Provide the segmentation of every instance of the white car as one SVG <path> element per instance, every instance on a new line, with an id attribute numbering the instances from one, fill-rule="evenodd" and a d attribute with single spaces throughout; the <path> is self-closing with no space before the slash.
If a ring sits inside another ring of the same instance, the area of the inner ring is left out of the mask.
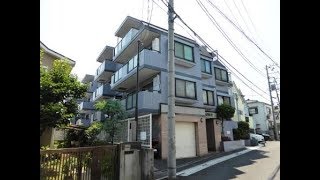
<path id="1" fill-rule="evenodd" d="M 250 139 L 256 138 L 254 139 L 258 140 L 258 143 L 264 143 L 265 141 L 264 137 L 262 135 L 250 133 Z"/>

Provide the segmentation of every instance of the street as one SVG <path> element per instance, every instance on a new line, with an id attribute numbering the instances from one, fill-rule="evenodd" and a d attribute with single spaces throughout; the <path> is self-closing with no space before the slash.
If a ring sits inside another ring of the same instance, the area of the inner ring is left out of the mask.
<path id="1" fill-rule="evenodd" d="M 252 180 L 267 180 L 271 179 L 280 180 L 280 141 L 267 141 L 266 147 L 262 147 L 256 150 L 251 151 L 245 154 L 233 158 L 207 168 L 197 172 L 188 176 L 178 176 L 178 179 L 186 179 L 209 180 L 225 180 L 229 179 Z"/>

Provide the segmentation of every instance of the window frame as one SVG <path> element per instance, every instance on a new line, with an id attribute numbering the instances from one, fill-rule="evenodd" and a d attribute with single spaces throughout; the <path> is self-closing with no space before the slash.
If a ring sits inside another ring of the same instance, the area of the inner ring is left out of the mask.
<path id="1" fill-rule="evenodd" d="M 250 107 L 248 111 L 250 112 L 248 113 L 252 115 L 257 114 L 258 114 L 258 107 Z M 256 110 L 255 111 L 255 113 L 253 113 L 255 114 L 250 113 L 251 108 L 252 109 Z"/>
<path id="2" fill-rule="evenodd" d="M 215 67 L 214 66 L 215 75 L 215 79 L 221 81 L 225 82 L 229 82 L 228 71 L 221 68 Z M 225 71 L 226 72 L 226 76 L 227 80 L 225 81 L 226 80 L 222 80 L 222 72 L 220 71 Z M 221 79 L 217 79 L 217 77 L 216 73 L 218 73 L 219 72 Z"/>
<path id="3" fill-rule="evenodd" d="M 213 106 L 215 106 L 215 100 L 214 102 L 215 98 L 214 99 L 215 95 L 214 97 L 214 91 L 203 89 L 203 92 L 207 93 L 206 94 L 207 103 L 204 103 L 204 105 Z M 208 92 L 212 92 L 213 104 L 209 104 L 209 99 Z"/>
<path id="4" fill-rule="evenodd" d="M 134 99 L 136 95 L 136 93 L 130 93 L 127 95 L 126 102 L 126 110 L 130 110 L 134 108 L 135 108 L 136 103 L 135 105 L 134 100 Z M 128 102 L 129 96 L 131 98 L 131 102 L 132 104 L 130 108 L 128 108 Z"/>
<path id="5" fill-rule="evenodd" d="M 183 79 L 177 78 L 175 78 L 175 97 L 182 98 L 190 99 L 195 100 L 197 100 L 197 95 L 196 82 L 191 81 Z M 177 93 L 177 89 L 176 85 L 177 87 L 176 83 L 177 85 L 176 81 L 179 80 L 184 81 L 185 85 L 184 92 L 185 90 L 185 97 L 183 96 L 178 96 Z M 195 98 L 187 97 L 187 87 L 186 82 L 188 82 L 193 83 L 194 87 Z"/>
<path id="6" fill-rule="evenodd" d="M 201 65 L 201 72 L 204 73 L 212 75 L 212 65 L 211 61 L 201 58 L 200 57 Z M 205 64 L 206 61 L 209 62 L 210 66 L 210 72 L 208 72 L 210 73 L 206 72 L 206 62 Z M 202 67 L 202 62 L 204 62 L 204 66 L 205 70 L 203 72 Z"/>
<path id="7" fill-rule="evenodd" d="M 195 63 L 194 52 L 194 47 L 187 45 L 178 41 L 174 41 L 174 55 L 177 59 L 178 58 L 182 59 L 188 62 L 191 62 Z M 189 60 L 185 58 L 185 52 L 184 48 L 185 46 L 190 47 L 192 52 L 192 60 Z M 183 46 L 182 51 L 183 57 L 180 57 L 176 56 L 176 50 L 175 46 L 177 45 L 175 45 L 176 43 L 181 45 Z"/>
<path id="8" fill-rule="evenodd" d="M 217 102 L 219 106 L 219 102 L 218 102 L 219 100 L 219 96 L 222 97 L 223 101 L 222 105 L 224 102 L 226 97 L 227 98 L 229 99 L 229 104 L 231 107 L 231 98 L 229 96 L 217 95 Z"/>

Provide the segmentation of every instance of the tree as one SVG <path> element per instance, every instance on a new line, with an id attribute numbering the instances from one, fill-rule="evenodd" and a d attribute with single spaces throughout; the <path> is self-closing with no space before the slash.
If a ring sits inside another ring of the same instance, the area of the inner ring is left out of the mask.
<path id="1" fill-rule="evenodd" d="M 85 93 L 87 89 L 87 86 L 80 83 L 75 75 L 70 74 L 72 69 L 68 62 L 65 60 L 58 59 L 54 61 L 52 69 L 48 70 L 42 66 L 42 60 L 43 52 L 40 52 L 40 137 L 45 129 L 51 127 L 58 127 L 62 125 L 67 125 L 70 121 L 78 112 L 78 106 L 76 100 L 84 97 Z"/>
<path id="2" fill-rule="evenodd" d="M 224 120 L 232 120 L 230 119 L 234 116 L 235 110 L 235 108 L 227 104 L 224 103 L 222 104 L 218 106 L 217 107 L 216 113 L 217 111 L 217 117 L 221 119 L 222 123 L 221 139 L 222 138 L 224 137 Z"/>
<path id="3" fill-rule="evenodd" d="M 111 140 L 112 145 L 113 144 L 115 135 L 119 130 L 121 126 L 119 122 L 119 120 L 122 120 L 126 118 L 127 116 L 127 114 L 120 103 L 120 101 L 115 99 L 111 99 L 106 101 L 105 100 L 97 102 L 95 105 L 96 110 L 100 111 L 107 115 L 103 129 L 106 133 L 107 135 L 108 133 Z"/>

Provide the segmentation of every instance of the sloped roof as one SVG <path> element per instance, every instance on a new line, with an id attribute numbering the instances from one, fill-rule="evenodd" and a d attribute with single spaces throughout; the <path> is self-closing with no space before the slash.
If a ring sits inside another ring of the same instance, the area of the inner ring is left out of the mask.
<path id="1" fill-rule="evenodd" d="M 47 47 L 44 43 L 40 41 L 40 48 L 41 48 L 47 53 L 51 55 L 60 59 L 67 59 L 73 68 L 75 66 L 76 62 L 73 60 L 53 50 Z"/>

